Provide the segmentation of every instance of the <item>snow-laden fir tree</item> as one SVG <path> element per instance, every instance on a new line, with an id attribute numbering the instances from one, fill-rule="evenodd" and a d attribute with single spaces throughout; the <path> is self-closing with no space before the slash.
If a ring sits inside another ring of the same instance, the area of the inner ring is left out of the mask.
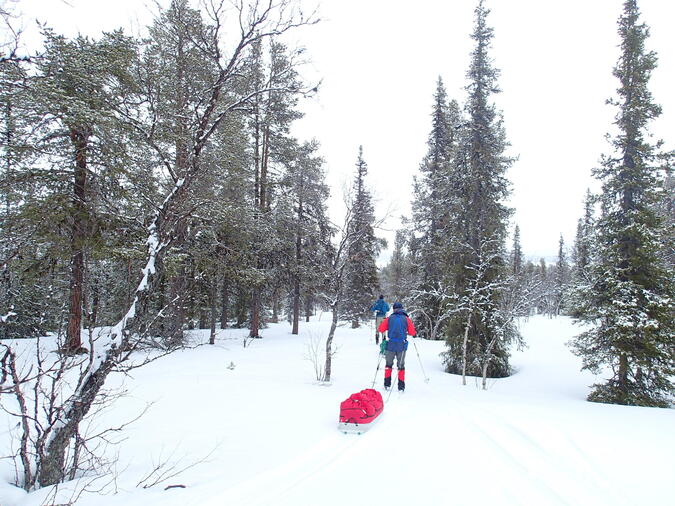
<path id="1" fill-rule="evenodd" d="M 510 275 L 509 291 L 511 300 L 518 305 L 518 309 L 514 309 L 515 316 L 526 316 L 530 314 L 538 286 L 532 275 L 524 258 L 521 243 L 520 227 L 516 225 L 514 231 L 512 249 L 509 256 L 510 264 L 508 268 Z"/>
<path id="2" fill-rule="evenodd" d="M 347 252 L 348 260 L 345 271 L 345 276 L 342 315 L 352 322 L 352 328 L 357 328 L 362 320 L 369 314 L 368 310 L 376 298 L 379 286 L 376 261 L 380 248 L 380 244 L 374 233 L 375 216 L 370 192 L 366 186 L 367 165 L 363 157 L 363 149 L 360 145 L 356 166 L 356 172 L 351 191 L 352 202 L 350 208 L 353 215 L 348 233 L 350 240 Z"/>
<path id="3" fill-rule="evenodd" d="M 513 248 L 511 254 L 511 271 L 513 275 L 519 275 L 523 268 L 523 255 L 521 243 L 520 233 L 520 229 L 518 225 L 515 226 L 513 244 Z"/>
<path id="4" fill-rule="evenodd" d="M 445 87 L 439 76 L 433 99 L 432 114 L 432 128 L 427 141 L 428 151 L 420 166 L 421 178 L 415 178 L 415 198 L 412 204 L 415 230 L 422 230 L 422 235 L 414 240 L 414 247 L 420 251 L 418 258 L 422 289 L 426 285 L 432 285 L 439 280 L 443 271 L 443 255 L 447 245 L 447 238 L 444 233 L 448 223 L 447 188 L 450 165 L 456 146 L 454 127 L 459 115 L 458 104 L 454 101 L 449 104 Z"/>
<path id="5" fill-rule="evenodd" d="M 393 248 L 392 255 L 388 264 L 382 269 L 381 274 L 383 293 L 387 294 L 388 298 L 392 301 L 399 301 L 404 303 L 404 307 L 408 307 L 408 299 L 412 284 L 412 268 L 409 255 L 405 252 L 406 237 L 403 229 L 396 232 Z"/>
<path id="6" fill-rule="evenodd" d="M 433 99 L 432 114 L 432 126 L 427 142 L 428 150 L 420 166 L 420 177 L 414 181 L 415 197 L 412 203 L 412 221 L 414 233 L 410 239 L 410 251 L 416 273 L 410 307 L 412 311 L 423 316 L 416 319 L 418 334 L 431 339 L 438 335 L 438 324 L 447 311 L 448 299 L 445 295 L 454 289 L 448 273 L 458 258 L 452 253 L 457 250 L 453 245 L 456 238 L 451 217 L 455 210 L 452 202 L 457 174 L 455 170 L 461 113 L 458 103 L 453 100 L 449 102 L 443 81 L 439 76 Z"/>
<path id="7" fill-rule="evenodd" d="M 574 284 L 585 282 L 588 277 L 588 267 L 590 263 L 592 247 L 594 221 L 593 198 L 589 190 L 586 195 L 584 201 L 584 216 L 578 220 L 576 236 L 572 252 L 572 270 L 571 277 Z"/>
<path id="8" fill-rule="evenodd" d="M 554 315 L 565 314 L 567 292 L 570 279 L 570 271 L 563 237 L 561 233 L 559 241 L 558 257 L 554 272 L 553 287 L 553 311 Z"/>
<path id="9" fill-rule="evenodd" d="M 648 127 L 650 121 L 662 112 L 654 102 L 648 87 L 650 76 L 657 63 L 656 54 L 644 47 L 650 31 L 641 21 L 636 0 L 627 0 L 618 22 L 621 54 L 613 73 L 620 83 L 616 98 L 609 102 L 618 108 L 614 123 L 617 132 L 611 136 L 611 153 L 602 157 L 601 165 L 593 174 L 603 183 L 600 198 L 600 215 L 597 221 L 594 257 L 589 269 L 589 283 L 578 287 L 575 312 L 577 320 L 592 326 L 573 340 L 573 348 L 583 359 L 583 368 L 610 375 L 606 382 L 595 384 L 588 398 L 592 401 L 643 406 L 667 406 L 672 399 L 675 365 L 675 300 L 673 271 L 665 264 L 662 252 L 663 224 L 655 209 L 663 183 L 659 168 L 657 146 L 650 142 Z"/>
<path id="10" fill-rule="evenodd" d="M 508 346 L 521 338 L 513 324 L 513 315 L 504 310 L 506 283 L 505 239 L 507 224 L 512 211 L 503 204 L 509 193 L 509 184 L 505 175 L 513 160 L 505 155 L 507 145 L 501 115 L 492 101 L 492 96 L 499 91 L 497 81 L 499 72 L 493 65 L 489 54 L 493 33 L 486 20 L 489 11 L 481 0 L 475 10 L 475 23 L 472 38 L 475 43 L 467 76 L 468 99 L 465 108 L 466 124 L 462 129 L 453 195 L 448 201 L 457 203 L 451 218 L 455 221 L 454 232 L 459 248 L 454 253 L 456 267 L 452 274 L 459 299 L 458 310 L 450 322 L 446 342 L 449 350 L 443 354 L 447 372 L 461 373 L 466 365 L 468 374 L 487 375 L 491 377 L 501 377 L 510 374 Z"/>
<path id="11" fill-rule="evenodd" d="M 660 213 L 663 217 L 666 229 L 665 238 L 665 261 L 670 270 L 675 270 L 675 174 L 673 174 L 672 164 L 667 170 L 665 185 L 665 191 L 659 207 Z M 675 153 L 669 153 L 670 158 L 675 157 Z"/>

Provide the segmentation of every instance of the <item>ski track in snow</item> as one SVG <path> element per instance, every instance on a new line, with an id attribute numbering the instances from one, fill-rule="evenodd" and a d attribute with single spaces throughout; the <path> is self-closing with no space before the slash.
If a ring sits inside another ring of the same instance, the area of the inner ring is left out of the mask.
<path id="1" fill-rule="evenodd" d="M 438 354 L 445 349 L 441 342 L 417 341 L 419 353 L 408 357 L 405 394 L 397 393 L 395 373 L 391 392 L 383 391 L 383 367 L 379 369 L 374 383 L 385 401 L 384 411 L 364 434 L 343 434 L 337 430 L 339 403 L 352 393 L 373 386 L 376 353 L 371 330 L 340 327 L 336 333 L 332 383 L 326 388 L 312 380 L 312 367 L 306 356 L 307 340 L 326 337 L 327 321 L 306 323 L 299 336 L 291 336 L 284 324 L 269 327 L 262 338 L 242 347 L 244 329 L 219 331 L 217 345 L 179 352 L 138 371 L 132 380 L 133 398 L 120 403 L 111 420 L 127 417 L 140 402 L 156 401 L 150 412 L 129 430 L 129 441 L 122 446 L 120 467 L 128 466 L 118 477 L 119 493 L 110 495 L 84 494 L 78 502 L 84 506 L 218 506 L 329 506 L 385 504 L 389 506 L 446 505 L 667 505 L 672 499 L 675 411 L 587 404 L 583 399 L 594 378 L 579 371 L 579 363 L 563 344 L 576 332 L 567 319 L 534 318 L 522 327 L 531 349 L 514 354 L 513 361 L 519 372 L 511 377 L 492 381 L 484 392 L 473 377 L 465 387 L 458 376 L 445 374 Z M 184 460 L 197 461 L 216 446 L 217 450 L 206 462 L 188 469 L 170 482 L 145 490 L 134 487 L 138 480 L 168 447 Z M 39 506 L 45 493 L 36 492 L 19 501 L 17 492 L 5 497 L 0 486 L 1 506 Z M 186 489 L 161 490 L 168 483 L 185 483 Z M 641 465 L 625 467 L 622 458 Z"/>
<path id="2" fill-rule="evenodd" d="M 325 438 L 292 460 L 236 486 L 210 504 L 234 504 L 244 506 L 261 506 L 281 503 L 282 498 L 287 497 L 295 490 L 316 475 L 336 466 L 341 461 L 346 461 L 354 452 L 354 448 L 370 438 L 381 437 L 396 430 L 396 418 L 401 414 L 400 399 L 403 395 L 393 390 L 382 392 L 385 403 L 385 408 L 372 427 L 362 434 L 345 434 L 337 432 Z M 251 499 L 257 490 L 268 490 L 268 492 Z M 382 436 L 375 436 L 378 432 Z"/>
<path id="3" fill-rule="evenodd" d="M 582 470 L 575 467 L 577 460 L 570 464 L 566 459 L 547 450 L 522 430 L 508 422 L 499 415 L 482 407 L 477 408 L 473 405 L 473 409 L 464 410 L 463 413 L 475 412 L 472 416 L 462 415 L 467 422 L 467 429 L 477 431 L 502 459 L 505 467 L 511 469 L 515 468 L 520 469 L 519 478 L 526 477 L 527 481 L 541 491 L 543 497 L 547 497 L 557 504 L 594 504 L 611 498 L 613 504 L 626 504 L 623 500 L 615 494 L 593 470 L 586 468 Z M 595 475 L 593 480 L 586 478 L 589 470 Z M 583 484 L 583 490 L 579 491 L 579 484 Z M 477 410 L 484 418 L 476 416 Z M 596 490 L 600 484 L 602 490 Z"/>
<path id="4" fill-rule="evenodd" d="M 217 499 L 209 504 L 234 504 L 244 506 L 252 506 L 270 504 L 274 503 L 279 496 L 298 486 L 337 459 L 357 443 L 356 439 L 351 440 L 344 438 L 339 434 L 334 434 L 326 438 L 290 461 L 254 477 L 233 487 Z M 261 494 L 255 495 L 260 490 L 266 491 Z"/>

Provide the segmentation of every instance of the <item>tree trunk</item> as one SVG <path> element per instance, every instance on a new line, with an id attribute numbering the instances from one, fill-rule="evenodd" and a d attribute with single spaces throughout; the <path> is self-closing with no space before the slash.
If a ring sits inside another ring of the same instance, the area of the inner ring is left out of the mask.
<path id="1" fill-rule="evenodd" d="M 253 148 L 254 168 L 254 206 L 260 209 L 260 163 L 261 165 L 260 156 L 260 147 L 261 143 L 260 138 L 260 123 L 259 100 L 259 96 L 256 96 L 254 110 L 254 129 L 253 134 L 254 144 Z"/>
<path id="2" fill-rule="evenodd" d="M 162 273 L 158 281 L 158 285 L 157 312 L 163 312 L 166 305 L 166 290 L 167 286 L 165 273 Z M 165 317 L 158 318 L 157 326 L 157 330 L 160 335 L 164 335 L 165 329 Z"/>
<path id="3" fill-rule="evenodd" d="M 462 348 L 462 384 L 466 386 L 466 374 L 467 362 L 468 344 L 468 340 L 470 325 L 471 313 L 470 311 L 467 317 L 467 321 L 465 325 L 463 341 Z"/>
<path id="4" fill-rule="evenodd" d="M 312 298 L 310 294 L 307 294 L 305 298 L 305 321 L 309 323 L 310 319 L 313 304 L 312 303 Z"/>
<path id="5" fill-rule="evenodd" d="M 332 370 L 332 342 L 337 327 L 338 321 L 338 302 L 336 301 L 332 306 L 332 320 L 331 325 L 326 343 L 326 357 L 324 371 L 324 381 L 329 382 L 331 378 Z"/>
<path id="6" fill-rule="evenodd" d="M 229 289 L 228 282 L 226 278 L 224 278 L 222 283 L 221 302 L 220 327 L 222 329 L 227 328 L 228 315 L 229 293 Z"/>
<path id="7" fill-rule="evenodd" d="M 492 351 L 496 343 L 497 339 L 496 337 L 493 337 L 491 341 L 487 344 L 483 362 L 482 367 L 482 389 L 487 391 L 487 374 L 490 363 L 492 359 Z"/>
<path id="8" fill-rule="evenodd" d="M 184 334 L 185 312 L 185 267 L 183 263 L 178 271 L 177 275 L 171 280 L 170 287 L 170 305 L 172 309 L 167 330 L 167 345 L 171 347 L 179 345 L 183 343 Z"/>
<path id="9" fill-rule="evenodd" d="M 69 134 L 75 149 L 75 162 L 72 209 L 71 256 L 70 297 L 69 320 L 68 319 L 66 351 L 75 352 L 81 348 L 81 336 L 84 275 L 84 245 L 86 234 L 87 215 L 86 202 L 87 152 L 89 133 L 87 129 L 71 128 Z"/>
<path id="10" fill-rule="evenodd" d="M 91 309 L 88 316 L 88 326 L 92 328 L 96 327 L 97 323 L 99 304 L 100 306 L 100 290 L 99 283 L 95 280 L 88 284 L 90 285 L 92 298 L 91 305 Z"/>
<path id="11" fill-rule="evenodd" d="M 628 379 L 628 358 L 625 353 L 621 353 L 619 357 L 618 379 L 621 390 L 627 389 Z"/>
<path id="12" fill-rule="evenodd" d="M 184 305 L 184 320 L 187 324 L 187 330 L 195 330 L 195 320 L 202 317 L 201 310 L 197 306 L 197 299 L 196 295 L 197 291 L 197 284 L 195 281 L 195 266 L 191 256 L 187 261 L 189 268 L 183 271 L 183 279 L 184 293 L 183 297 Z"/>
<path id="13" fill-rule="evenodd" d="M 115 361 L 110 354 L 95 372 L 88 377 L 78 393 L 76 400 L 70 403 L 62 418 L 63 424 L 54 429 L 53 435 L 46 446 L 46 450 L 40 461 L 41 465 L 38 474 L 38 482 L 43 487 L 61 482 L 65 476 L 65 453 L 71 441 L 78 434 L 79 424 L 87 414 L 106 378 L 115 365 Z M 110 353 L 120 353 L 116 349 Z"/>
<path id="14" fill-rule="evenodd" d="M 242 328 L 247 319 L 251 305 L 250 301 L 249 292 L 240 285 L 238 285 L 237 290 L 237 297 L 235 306 L 236 312 L 236 328 Z"/>
<path id="15" fill-rule="evenodd" d="M 217 280 L 214 275 L 214 278 L 211 286 L 210 297 L 210 306 L 211 310 L 210 321 L 210 335 L 209 344 L 215 344 L 216 330 L 216 326 L 217 312 L 216 308 L 217 302 Z"/>
<path id="16" fill-rule="evenodd" d="M 296 274 L 294 277 L 293 299 L 292 316 L 292 334 L 297 335 L 299 334 L 300 304 L 300 282 L 299 275 Z"/>
<path id="17" fill-rule="evenodd" d="M 260 323 L 260 307 L 261 291 L 260 287 L 256 286 L 253 289 L 252 297 L 251 312 L 251 317 L 250 330 L 249 337 L 257 338 L 261 336 L 259 335 Z"/>
<path id="18" fill-rule="evenodd" d="M 199 329 L 204 329 L 209 328 L 210 320 L 207 308 L 203 306 L 199 308 Z"/>
<path id="19" fill-rule="evenodd" d="M 295 247 L 296 261 L 296 270 L 294 274 L 293 285 L 292 330 L 292 334 L 297 335 L 299 331 L 300 305 L 300 268 L 302 260 L 302 230 L 301 225 L 303 217 L 303 198 L 302 198 L 304 186 L 302 179 L 300 185 L 297 222 Z"/>
<path id="20" fill-rule="evenodd" d="M 271 323 L 278 323 L 279 321 L 280 304 L 279 299 L 279 289 L 275 288 L 273 293 L 272 308 L 272 314 Z"/>

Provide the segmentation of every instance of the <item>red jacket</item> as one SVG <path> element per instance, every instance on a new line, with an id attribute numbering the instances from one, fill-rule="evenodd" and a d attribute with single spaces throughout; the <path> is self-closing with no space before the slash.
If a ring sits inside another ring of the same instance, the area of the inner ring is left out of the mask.
<path id="1" fill-rule="evenodd" d="M 407 334 L 411 336 L 416 336 L 416 330 L 413 323 L 411 319 L 406 315 L 407 323 Z M 387 316 L 380 324 L 377 330 L 382 333 L 388 330 L 388 322 L 389 318 Z"/>

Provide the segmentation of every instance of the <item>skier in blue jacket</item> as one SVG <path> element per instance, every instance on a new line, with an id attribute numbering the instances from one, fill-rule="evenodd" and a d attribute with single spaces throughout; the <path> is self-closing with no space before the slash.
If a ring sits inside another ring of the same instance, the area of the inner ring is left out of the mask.
<path id="1" fill-rule="evenodd" d="M 384 300 L 384 296 L 380 295 L 377 301 L 371 306 L 370 311 L 375 313 L 376 322 L 375 327 L 375 336 L 376 344 L 379 344 L 380 333 L 377 330 L 390 308 L 388 304 Z"/>
<path id="2" fill-rule="evenodd" d="M 403 305 L 399 302 L 394 302 L 393 307 L 394 311 L 389 317 L 384 319 L 378 328 L 379 332 L 387 332 L 386 346 L 384 342 L 383 343 L 386 364 L 385 365 L 384 387 L 388 390 L 391 386 L 394 357 L 396 359 L 398 372 L 398 391 L 405 391 L 405 356 L 408 345 L 407 336 L 416 336 L 416 330 L 412 321 L 403 308 Z"/>

